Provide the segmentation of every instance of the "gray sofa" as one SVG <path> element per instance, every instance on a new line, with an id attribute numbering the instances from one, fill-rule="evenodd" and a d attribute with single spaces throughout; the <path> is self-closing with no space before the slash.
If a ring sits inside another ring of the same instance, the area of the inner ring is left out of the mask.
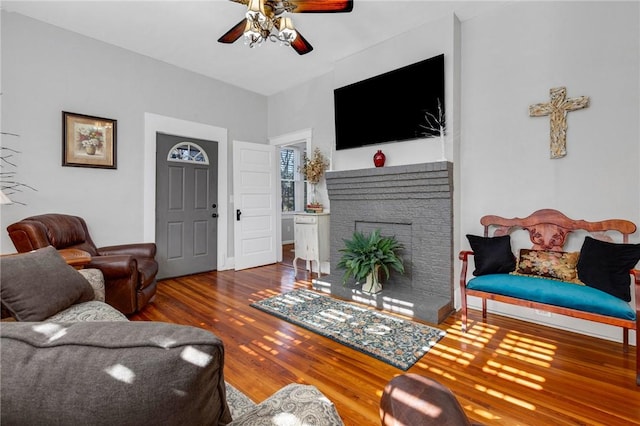
<path id="1" fill-rule="evenodd" d="M 224 381 L 224 344 L 218 337 L 206 330 L 194 327 L 158 322 L 131 322 L 117 310 L 104 303 L 104 282 L 99 270 L 74 270 L 53 250 L 41 249 L 34 252 L 0 258 L 0 272 L 2 305 L 17 321 L 2 322 L 0 333 L 1 425 L 42 425 L 236 425 L 250 426 L 279 424 L 296 425 L 309 424 L 330 426 L 344 425 L 333 405 L 315 386 L 292 384 L 283 388 L 261 403 L 256 404 Z"/>

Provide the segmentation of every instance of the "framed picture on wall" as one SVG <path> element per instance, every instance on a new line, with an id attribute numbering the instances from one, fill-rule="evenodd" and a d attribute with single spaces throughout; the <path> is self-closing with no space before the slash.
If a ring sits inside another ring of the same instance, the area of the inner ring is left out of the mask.
<path id="1" fill-rule="evenodd" d="M 63 153 L 62 166 L 101 168 L 116 169 L 117 125 L 117 120 L 85 115 L 63 111 Z"/>

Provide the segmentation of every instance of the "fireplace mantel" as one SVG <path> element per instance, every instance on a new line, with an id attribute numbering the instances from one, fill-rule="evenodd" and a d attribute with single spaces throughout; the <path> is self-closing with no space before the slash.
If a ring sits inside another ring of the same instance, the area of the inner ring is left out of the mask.
<path id="1" fill-rule="evenodd" d="M 409 165 L 344 171 L 334 171 L 326 173 L 326 177 L 331 209 L 330 232 L 330 254 L 331 274 L 313 281 L 315 289 L 333 294 L 340 298 L 352 300 L 433 323 L 441 323 L 453 310 L 453 212 L 452 199 L 453 165 L 450 161 Z M 343 285 L 342 278 L 344 271 L 336 267 L 341 255 L 339 250 L 344 247 L 344 239 L 349 239 L 355 230 L 369 232 L 378 227 L 382 234 L 395 235 L 406 247 L 402 254 L 406 271 L 404 275 L 393 274 L 380 293 L 373 295 L 363 293 L 360 286 L 351 281 Z"/>

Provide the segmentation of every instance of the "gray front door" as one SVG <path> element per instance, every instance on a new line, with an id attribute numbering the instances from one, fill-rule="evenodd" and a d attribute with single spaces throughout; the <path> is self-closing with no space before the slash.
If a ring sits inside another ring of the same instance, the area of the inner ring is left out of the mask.
<path id="1" fill-rule="evenodd" d="M 156 164 L 156 230 L 157 260 L 159 264 L 158 278 L 167 278 L 214 270 L 217 269 L 217 163 L 218 142 L 209 141 L 157 133 Z"/>

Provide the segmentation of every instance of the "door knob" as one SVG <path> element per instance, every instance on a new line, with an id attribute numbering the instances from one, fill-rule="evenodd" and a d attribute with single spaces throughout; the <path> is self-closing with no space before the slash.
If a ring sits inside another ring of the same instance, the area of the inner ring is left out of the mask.
<path id="1" fill-rule="evenodd" d="M 218 214 L 217 213 L 213 213 L 211 216 L 211 217 L 216 218 L 218 217 Z"/>
<path id="2" fill-rule="evenodd" d="M 237 221 L 241 220 L 240 219 L 240 217 L 242 213 L 240 209 L 237 209 L 236 212 Z"/>

